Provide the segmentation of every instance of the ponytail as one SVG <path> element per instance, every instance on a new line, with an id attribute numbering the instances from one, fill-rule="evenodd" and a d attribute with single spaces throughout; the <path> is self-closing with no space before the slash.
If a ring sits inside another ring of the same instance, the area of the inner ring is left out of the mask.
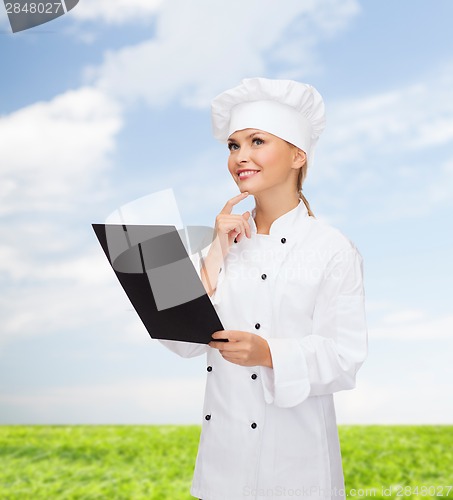
<path id="1" fill-rule="evenodd" d="M 310 205 L 308 201 L 305 197 L 302 192 L 302 185 L 305 178 L 307 174 L 307 162 L 305 161 L 304 165 L 299 169 L 297 183 L 297 188 L 300 199 L 301 198 L 305 205 L 307 209 L 309 216 L 315 217 L 315 216 L 310 207 Z"/>
<path id="2" fill-rule="evenodd" d="M 308 201 L 302 193 L 302 189 L 299 190 L 299 195 L 302 200 L 304 203 L 307 209 L 309 215 L 313 217 L 315 217 L 313 212 L 312 211 L 310 207 L 310 205 Z"/>

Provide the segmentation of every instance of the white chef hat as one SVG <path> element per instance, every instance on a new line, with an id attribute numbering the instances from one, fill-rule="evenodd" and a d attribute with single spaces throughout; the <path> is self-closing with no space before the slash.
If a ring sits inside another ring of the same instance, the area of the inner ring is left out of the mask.
<path id="1" fill-rule="evenodd" d="M 226 143 L 230 135 L 236 131 L 250 128 L 259 129 L 272 134 L 298 147 L 307 154 L 308 166 L 312 163 L 314 148 L 320 135 L 325 127 L 325 112 L 323 99 L 316 89 L 311 85 L 290 80 L 278 80 L 262 78 L 250 78 L 242 80 L 240 85 L 224 92 L 215 97 L 211 104 L 213 132 L 216 139 Z"/>

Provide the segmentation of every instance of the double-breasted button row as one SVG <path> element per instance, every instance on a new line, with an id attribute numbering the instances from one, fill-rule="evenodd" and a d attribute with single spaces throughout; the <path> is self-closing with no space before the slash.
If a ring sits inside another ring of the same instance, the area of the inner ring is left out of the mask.
<path id="1" fill-rule="evenodd" d="M 286 243 L 286 238 L 282 237 L 284 238 L 281 238 L 281 242 L 282 244 Z M 237 243 L 237 239 L 235 237 L 234 242 L 235 243 Z"/>
<path id="2" fill-rule="evenodd" d="M 282 237 L 284 238 L 281 238 L 281 242 L 282 244 L 286 243 L 286 238 Z M 234 242 L 235 243 L 237 243 L 237 239 L 235 237 Z"/>
<path id="3" fill-rule="evenodd" d="M 251 376 L 251 377 L 254 381 L 257 377 L 257 374 L 255 373 L 254 372 Z M 213 370 L 212 366 L 208 366 L 207 369 L 208 372 L 211 372 Z"/>
<path id="4" fill-rule="evenodd" d="M 257 428 L 257 424 L 255 422 L 251 423 L 251 429 L 256 429 Z M 211 418 L 211 415 L 209 414 L 208 413 L 205 417 L 205 418 L 208 422 Z"/>

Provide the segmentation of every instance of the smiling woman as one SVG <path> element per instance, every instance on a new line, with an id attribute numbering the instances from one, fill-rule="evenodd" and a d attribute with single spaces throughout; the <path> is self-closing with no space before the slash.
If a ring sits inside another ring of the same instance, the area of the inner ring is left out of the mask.
<path id="1" fill-rule="evenodd" d="M 314 218 L 300 191 L 316 143 L 324 127 L 324 107 L 322 98 L 312 86 L 292 81 L 256 78 L 243 80 L 242 84 L 219 95 L 212 103 L 214 135 L 229 146 L 228 170 L 241 193 L 226 202 L 216 219 L 215 238 L 200 270 L 204 286 L 226 330 L 213 333 L 209 346 L 163 341 L 164 345 L 185 358 L 207 353 L 207 382 L 203 412 L 204 417 L 191 493 L 202 500 L 226 500 L 267 496 L 291 498 L 298 495 L 313 499 L 344 499 L 344 482 L 333 398 L 334 392 L 355 387 L 355 375 L 367 356 L 367 331 L 365 322 L 361 256 L 353 244 L 337 230 Z M 232 214 L 234 206 L 250 195 L 256 200 L 252 213 Z"/>

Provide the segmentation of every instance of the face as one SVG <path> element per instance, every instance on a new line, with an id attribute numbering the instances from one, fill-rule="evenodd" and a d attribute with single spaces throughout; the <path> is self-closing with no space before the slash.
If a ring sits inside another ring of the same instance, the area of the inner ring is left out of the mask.
<path id="1" fill-rule="evenodd" d="M 282 139 L 269 133 L 255 129 L 244 129 L 233 133 L 228 140 L 228 146 L 230 153 L 228 160 L 228 168 L 233 178 L 237 184 L 241 192 L 246 191 L 253 195 L 266 190 L 275 189 L 282 191 L 288 190 L 291 194 L 296 188 L 298 169 L 305 163 L 305 153 Z"/>

